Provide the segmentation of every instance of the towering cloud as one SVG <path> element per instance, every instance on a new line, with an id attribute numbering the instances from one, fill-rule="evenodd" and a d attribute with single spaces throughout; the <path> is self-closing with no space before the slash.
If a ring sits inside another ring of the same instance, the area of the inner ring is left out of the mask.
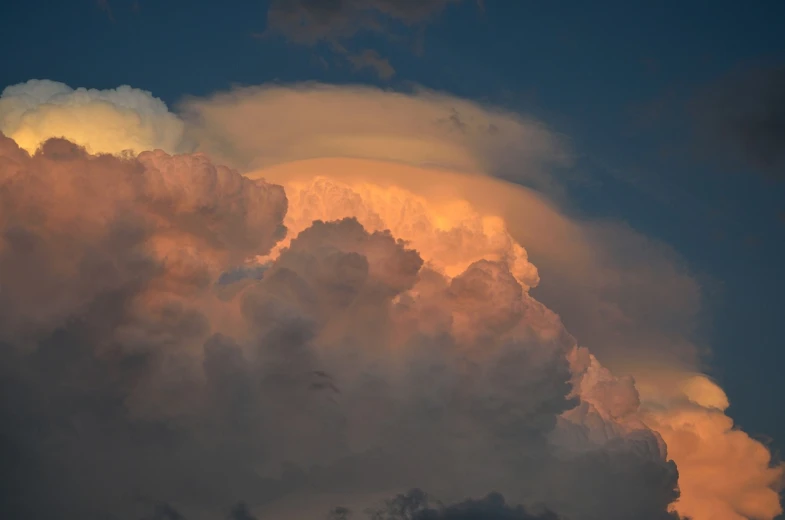
<path id="1" fill-rule="evenodd" d="M 676 475 L 654 433 L 642 426 L 612 430 L 602 439 L 583 437 L 595 428 L 578 415 L 565 419 L 577 429 L 554 440 L 560 414 L 572 408 L 570 379 L 585 377 L 568 360 L 576 345 L 554 314 L 532 298 L 511 272 L 507 257 L 472 260 L 451 277 L 425 266 L 419 253 L 384 230 L 368 231 L 355 218 L 312 222 L 275 255 L 261 277 L 218 283 L 221 274 L 267 253 L 280 236 L 287 203 L 281 188 L 211 164 L 205 157 L 145 152 L 135 159 L 91 155 L 66 140 L 50 140 L 32 157 L 5 137 L 2 142 L 0 271 L 2 275 L 4 422 L 12 425 L 3 448 L 16 455 L 3 478 L 19 491 L 5 498 L 6 513 L 27 518 L 135 517 L 150 501 L 186 517 L 210 515 L 242 499 L 255 508 L 286 494 L 332 493 L 337 501 L 351 493 L 381 493 L 418 484 L 451 501 L 500 489 L 515 503 L 551 503 L 574 518 L 665 518 L 667 505 L 675 497 Z M 597 499 L 578 492 L 599 475 L 615 483 Z M 606 402 L 612 389 L 591 402 Z"/>
<path id="2" fill-rule="evenodd" d="M 339 504 L 356 511 L 415 486 L 454 506 L 420 505 L 422 518 L 469 518 L 482 512 L 502 518 L 533 518 L 546 509 L 572 519 L 665 519 L 680 514 L 699 519 L 773 518 L 780 510 L 776 490 L 782 476 L 765 447 L 735 429 L 724 412 L 728 398 L 701 371 L 691 327 L 700 302 L 698 287 L 669 249 L 613 222 L 576 222 L 536 192 L 492 177 L 516 178 L 563 200 L 564 194 L 545 166 L 568 159 L 558 140 L 536 122 L 430 92 L 409 95 L 316 86 L 250 89 L 184 104 L 187 137 L 203 151 L 247 173 L 216 166 L 204 154 L 172 156 L 160 151 L 131 156 L 92 155 L 67 140 L 53 139 L 32 156 L 9 139 L 0 140 L 0 317 L 4 422 L 12 425 L 2 447 L 11 462 L 1 477 L 12 492 L 1 503 L 11 516 L 79 518 L 113 515 L 117 518 L 212 518 L 229 512 L 237 518 L 308 518 Z"/>
<path id="3" fill-rule="evenodd" d="M 352 213 L 370 227 L 395 228 L 401 237 L 414 243 L 438 244 L 445 233 L 460 236 L 467 224 L 455 222 L 461 203 L 485 219 L 501 216 L 507 227 L 504 233 L 522 246 L 537 265 L 538 281 L 525 282 L 545 303 L 558 311 L 570 330 L 608 366 L 636 377 L 644 414 L 637 419 L 656 429 L 662 427 L 686 487 L 676 509 L 695 518 L 772 518 L 781 510 L 777 493 L 782 477 L 781 467 L 770 467 L 771 457 L 762 444 L 735 430 L 721 405 L 707 414 L 693 414 L 693 422 L 681 422 L 675 430 L 664 426 L 663 416 L 684 417 L 685 403 L 694 403 L 692 383 L 701 371 L 700 346 L 695 334 L 701 298 L 699 286 L 673 250 L 615 221 L 574 221 L 534 192 L 487 178 L 488 174 L 532 186 L 564 204 L 565 197 L 559 181 L 547 173 L 549 164 L 563 164 L 570 159 L 560 140 L 541 125 L 512 114 L 430 92 L 406 95 L 365 88 L 336 88 L 316 85 L 242 90 L 186 104 L 183 113 L 202 148 L 241 168 L 262 167 L 262 174 L 285 185 L 293 195 L 287 222 L 297 229 L 297 215 L 306 210 L 309 218 L 332 218 L 344 212 Z M 435 202 L 425 223 L 415 230 L 398 225 L 398 210 L 418 207 L 423 199 Z M 717 478 L 734 484 L 704 487 L 702 465 L 708 460 L 726 476 Z M 283 133 L 274 136 L 266 121 L 279 120 L 283 114 L 292 114 Z M 760 453 L 753 464 L 727 456 L 731 444 L 735 452 Z M 704 458 L 688 455 L 698 442 Z M 480 234 L 471 239 L 473 246 L 488 242 Z M 754 495 L 758 508 L 751 513 L 747 506 Z M 503 247 L 482 254 L 511 254 Z M 723 425 L 715 428 L 701 426 L 703 420 Z M 325 177 L 339 182 L 325 190 Z M 409 192 L 411 196 L 392 195 L 398 188 Z M 425 245 L 422 250 L 426 262 L 430 254 Z M 239 117 L 253 112 L 253 119 Z"/>

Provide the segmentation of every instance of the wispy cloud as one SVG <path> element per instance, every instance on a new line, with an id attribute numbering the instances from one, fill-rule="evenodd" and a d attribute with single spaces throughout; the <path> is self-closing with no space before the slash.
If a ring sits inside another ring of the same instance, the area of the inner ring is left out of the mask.
<path id="1" fill-rule="evenodd" d="M 352 64 L 356 70 L 365 69 L 371 69 L 380 79 L 387 80 L 391 79 L 395 74 L 395 70 L 390 63 L 388 59 L 381 57 L 377 51 L 368 49 L 357 55 L 348 56 L 348 59 Z"/>

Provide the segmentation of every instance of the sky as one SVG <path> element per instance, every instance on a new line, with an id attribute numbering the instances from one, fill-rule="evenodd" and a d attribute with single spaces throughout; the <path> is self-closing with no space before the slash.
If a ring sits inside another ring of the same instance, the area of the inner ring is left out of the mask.
<path id="1" fill-rule="evenodd" d="M 301 266 L 293 245 L 287 258 L 280 248 L 317 219 L 355 216 L 368 231 L 385 228 L 413 243 L 425 263 L 455 279 L 475 253 L 458 253 L 447 243 L 428 249 L 437 239 L 392 222 L 391 201 L 417 195 L 445 220 L 481 219 L 490 244 L 517 240 L 528 253 L 491 244 L 480 254 L 517 258 L 511 274 L 530 296 L 560 316 L 567 330 L 618 376 L 634 375 L 643 397 L 652 366 L 705 374 L 727 395 L 727 414 L 741 430 L 768 446 L 776 461 L 785 447 L 785 365 L 780 328 L 785 309 L 782 257 L 785 241 L 785 41 L 781 36 L 785 5 L 779 2 L 564 2 L 337 0 L 246 1 L 80 0 L 73 2 L 18 2 L 0 9 L 0 89 L 39 79 L 105 92 L 125 85 L 150 93 L 166 106 L 153 104 L 142 94 L 121 92 L 103 102 L 152 116 L 149 120 L 124 119 L 105 132 L 106 112 L 61 112 L 58 121 L 33 102 L 32 133 L 20 134 L 9 116 L 23 97 L 6 90 L 0 100 L 1 130 L 24 148 L 28 138 L 34 148 L 46 137 L 66 137 L 94 152 L 115 153 L 114 132 L 137 153 L 162 147 L 167 153 L 199 151 L 253 179 L 261 176 L 284 187 L 289 205 L 274 217 L 290 230 L 284 243 L 277 228 L 250 210 L 238 221 L 264 238 L 227 235 L 238 255 L 255 251 L 267 261 Z M 311 163 L 321 171 L 333 171 L 330 189 L 299 178 L 301 162 L 339 157 L 441 167 L 456 176 L 402 171 L 379 174 L 404 192 L 385 200 L 359 172 L 384 167 L 367 163 Z M 381 216 L 378 224 L 356 207 L 349 213 L 310 210 L 304 201 L 351 189 Z M 612 301 L 628 319 L 616 329 L 603 325 L 599 302 Z M 440 189 L 461 194 L 473 209 L 447 210 L 435 202 Z M 25 310 L 4 324 L 8 345 L 28 333 Z M 484 216 L 496 196 L 504 210 L 504 230 L 489 232 Z M 576 506 L 537 490 L 530 495 L 559 513 Z M 736 515 L 715 518 L 773 518 L 771 511 L 751 513 L 755 506 L 734 506 Z M 668 440 L 663 417 L 650 410 L 641 420 Z M 276 199 L 276 189 L 243 187 L 249 200 Z M 152 155 L 141 161 L 145 168 L 186 168 Z M 122 191 L 102 211 L 141 201 Z M 239 259 L 210 249 L 210 262 L 226 267 Z M 408 290 L 410 272 L 403 268 L 390 285 Z M 476 506 L 459 502 L 473 486 L 456 483 L 456 508 Z M 156 252 L 179 239 L 155 231 Z M 425 130 L 431 115 L 444 118 L 446 131 Z M 16 275 L 20 265 L 7 260 L 3 277 Z M 484 125 L 495 140 L 474 134 L 473 124 Z M 215 303 L 205 301 L 199 311 L 212 316 Z M 361 233 L 347 224 L 329 233 Z M 708 509 L 684 510 L 700 520 Z M 316 235 L 297 239 L 305 250 Z M 23 218 L 23 203 L 7 214 Z M 71 251 L 57 242 L 49 253 Z M 180 518 L 158 510 L 152 518 Z M 473 179 L 475 169 L 493 180 Z M 61 305 L 76 308 L 80 298 Z M 73 290 L 86 282 L 77 277 Z"/>

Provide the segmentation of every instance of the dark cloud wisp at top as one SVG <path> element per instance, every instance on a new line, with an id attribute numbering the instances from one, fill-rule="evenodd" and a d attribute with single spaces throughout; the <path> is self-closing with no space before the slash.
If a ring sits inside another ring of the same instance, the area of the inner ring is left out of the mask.
<path id="1" fill-rule="evenodd" d="M 785 179 L 785 65 L 748 69 L 731 75 L 704 92 L 695 104 L 699 133 L 707 153 L 734 168 L 757 173 L 772 178 Z"/>
<path id="2" fill-rule="evenodd" d="M 439 13 L 450 3 L 458 2 L 461 0 L 430 0 L 426 1 L 414 0 L 273 0 L 267 14 L 267 30 L 272 33 L 283 35 L 293 42 L 301 44 L 314 44 L 321 41 L 334 42 L 348 38 L 364 31 L 385 32 L 388 23 L 395 22 L 411 26 L 423 23 Z"/>

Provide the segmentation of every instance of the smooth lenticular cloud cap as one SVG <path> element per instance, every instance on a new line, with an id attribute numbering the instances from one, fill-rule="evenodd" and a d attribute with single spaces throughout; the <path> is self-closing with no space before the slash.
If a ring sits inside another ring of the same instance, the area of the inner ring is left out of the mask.
<path id="1" fill-rule="evenodd" d="M 383 160 L 421 166 L 434 166 L 460 171 L 488 174 L 525 181 L 543 188 L 556 188 L 544 172 L 550 166 L 568 164 L 571 159 L 564 140 L 537 121 L 441 93 L 420 89 L 408 94 L 361 86 L 342 87 L 320 84 L 303 84 L 290 86 L 267 86 L 243 88 L 204 99 L 187 99 L 180 107 L 190 136 L 202 149 L 218 160 L 243 170 L 255 169 L 300 159 L 327 157 L 348 157 Z"/>

